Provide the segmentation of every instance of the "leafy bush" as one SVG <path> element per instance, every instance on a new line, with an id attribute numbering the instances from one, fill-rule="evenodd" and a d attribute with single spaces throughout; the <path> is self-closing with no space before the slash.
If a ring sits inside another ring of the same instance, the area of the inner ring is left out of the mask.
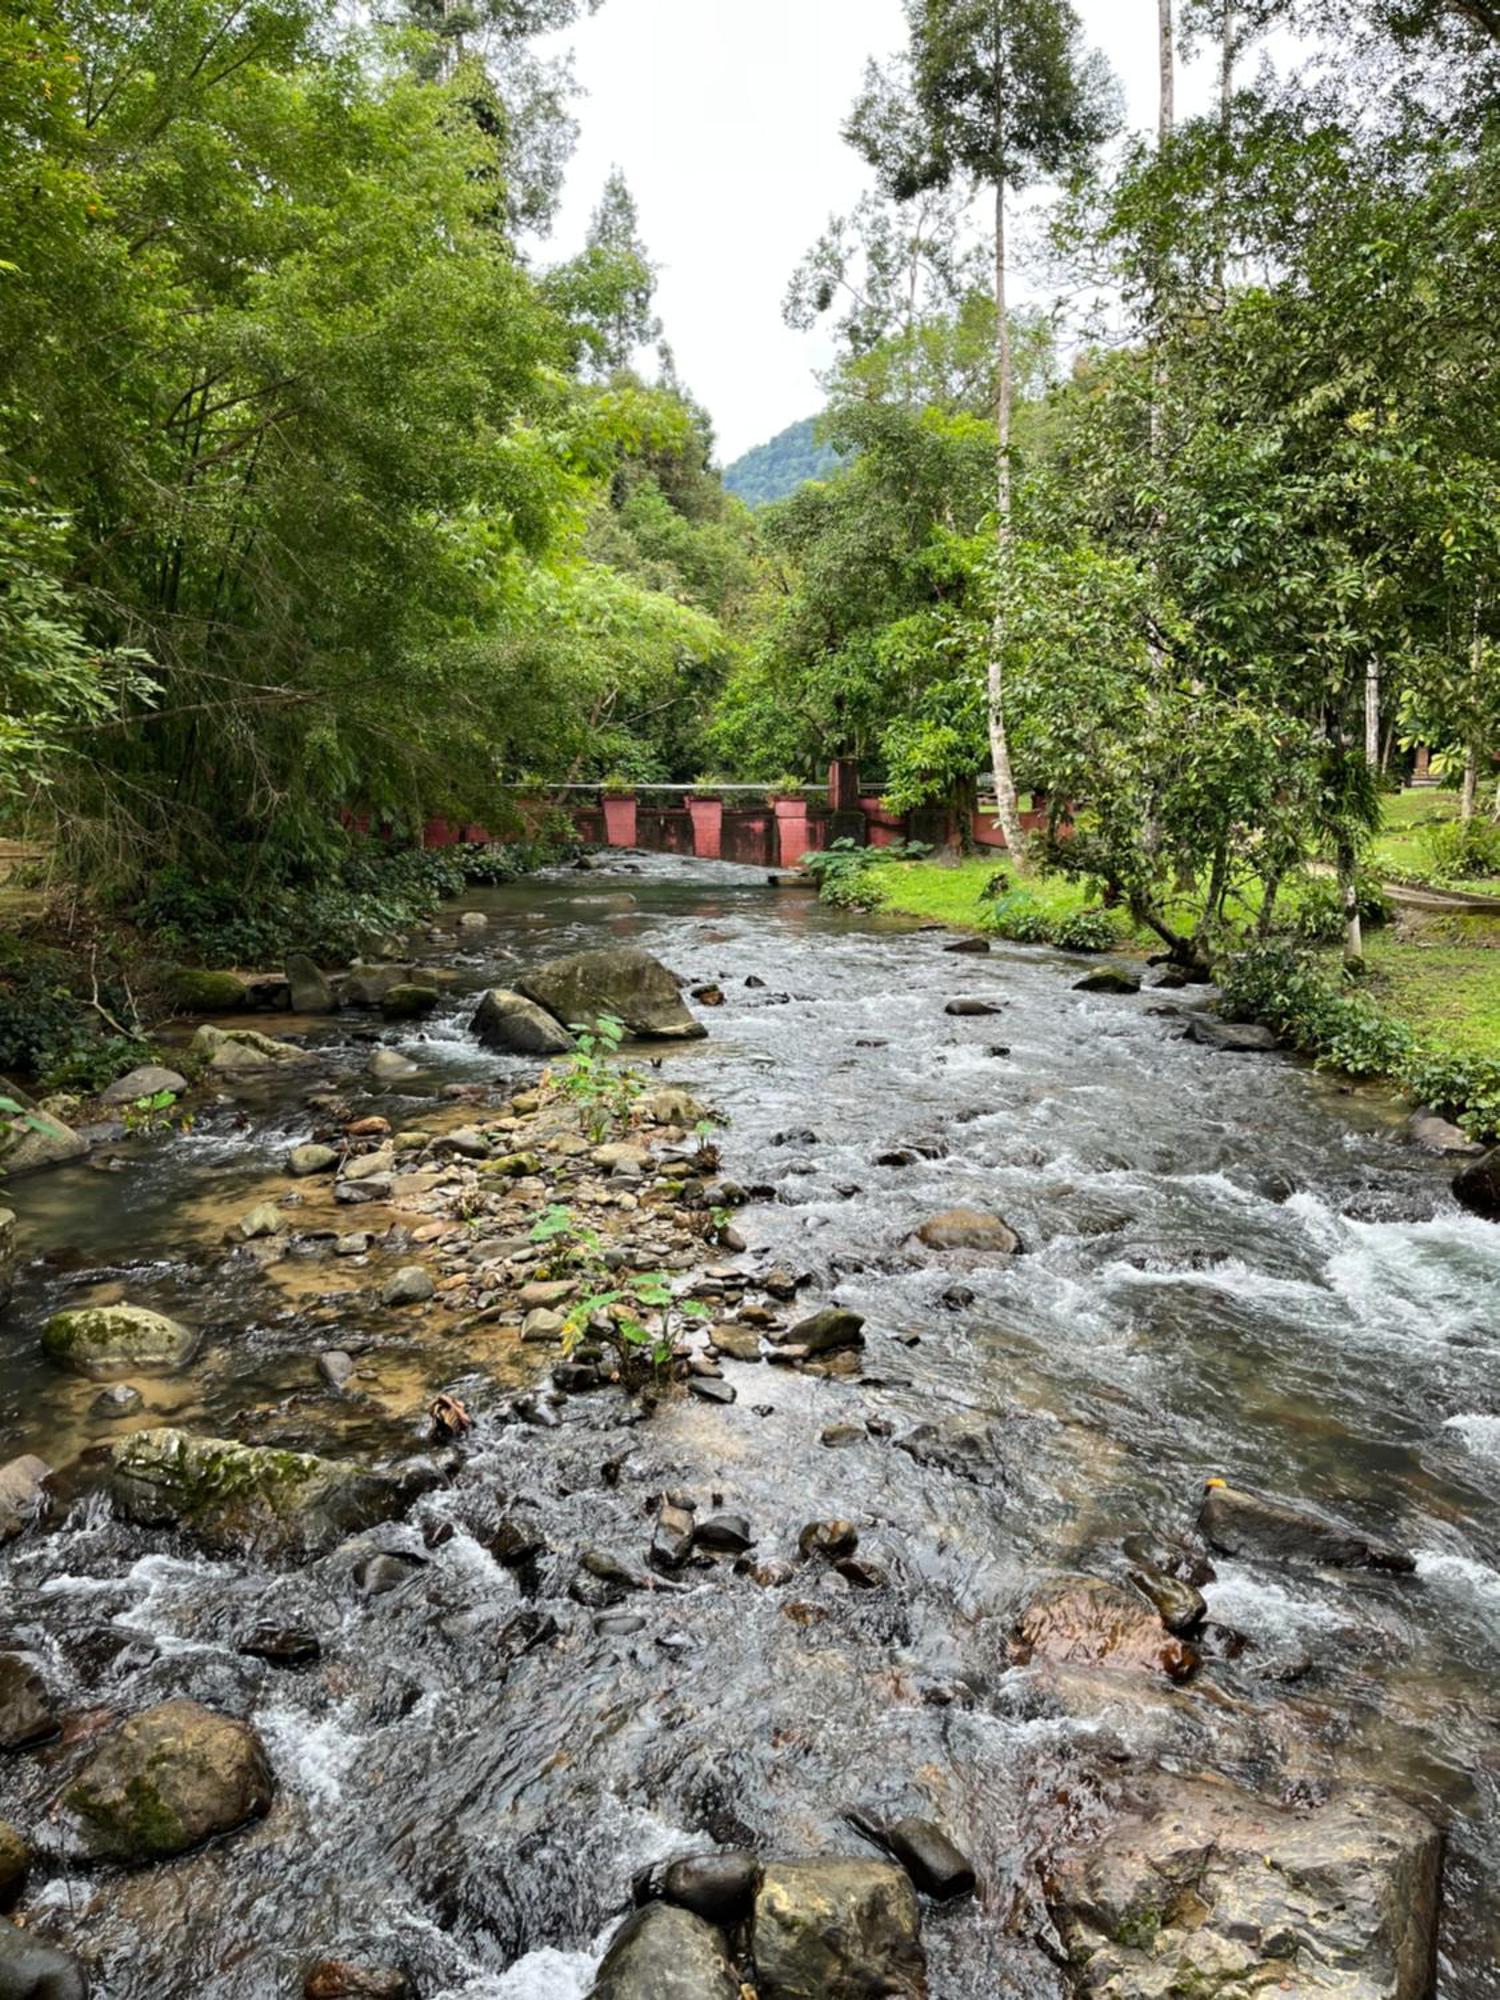
<path id="1" fill-rule="evenodd" d="M 1419 1101 L 1437 1106 L 1477 1138 L 1500 1134 L 1500 1063 L 1484 1058 L 1443 1056 L 1431 1051 L 1402 1023 L 1386 1016 L 1368 1000 L 1345 992 L 1293 944 L 1279 940 L 1258 944 L 1233 956 L 1219 971 L 1226 1010 L 1236 1017 L 1262 1021 L 1321 1065 L 1357 1077 L 1384 1077 L 1400 1085 Z"/>
<path id="2" fill-rule="evenodd" d="M 1500 822 L 1475 818 L 1466 822 L 1455 819 L 1435 823 L 1425 829 L 1423 837 L 1431 859 L 1432 874 L 1438 881 L 1459 881 L 1467 879 L 1500 876 Z"/>
<path id="3" fill-rule="evenodd" d="M 1103 953 L 1115 948 L 1121 941 L 1115 917 L 1101 908 L 1080 908 L 1058 916 L 1048 910 L 1025 888 L 1004 888 L 992 900 L 986 918 L 987 928 L 1014 942 L 1051 945 L 1083 953 Z M 997 878 L 1003 884 L 1004 875 Z"/>
<path id="4" fill-rule="evenodd" d="M 69 1089 L 93 1094 L 128 1068 L 149 1058 L 151 1051 L 144 1038 L 137 1039 L 107 1031 L 100 1015 L 77 997 L 72 966 L 63 953 L 39 948 L 15 966 L 0 972 L 0 1072 L 27 1076 L 45 1090 Z M 101 978 L 101 1000 L 108 1009 L 128 1017 L 128 995 L 106 978 Z"/>
<path id="5" fill-rule="evenodd" d="M 1121 940 L 1115 919 L 1107 911 L 1097 908 L 1085 908 L 1061 919 L 1055 927 L 1054 941 L 1060 948 L 1085 953 L 1103 953 L 1113 950 Z"/>
<path id="6" fill-rule="evenodd" d="M 1283 924 L 1279 928 L 1296 941 L 1309 946 L 1331 946 L 1343 942 L 1346 918 L 1338 879 L 1329 875 L 1309 875 L 1299 879 L 1294 897 L 1288 897 Z M 1395 909 L 1378 877 L 1361 870 L 1355 883 L 1361 924 L 1372 929 L 1390 923 Z"/>
<path id="7" fill-rule="evenodd" d="M 866 912 L 880 907 L 884 899 L 877 871 L 893 864 L 927 858 L 932 848 L 922 842 L 904 842 L 885 847 L 861 847 L 849 839 L 840 839 L 823 851 L 808 853 L 802 857 L 802 865 L 817 882 L 821 901 L 835 907 Z"/>

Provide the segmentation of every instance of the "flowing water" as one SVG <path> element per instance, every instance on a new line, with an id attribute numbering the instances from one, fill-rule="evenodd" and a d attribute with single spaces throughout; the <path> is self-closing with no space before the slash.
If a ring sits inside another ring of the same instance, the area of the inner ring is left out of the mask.
<path id="1" fill-rule="evenodd" d="M 862 1849 L 840 1815 L 851 1804 L 939 1817 L 977 1860 L 985 1896 L 927 1917 L 934 2000 L 1041 2000 L 1060 1991 L 1041 1916 L 1040 1876 L 1101 1811 L 1097 1771 L 1125 1750 L 1309 1798 L 1332 1778 L 1381 1782 L 1423 1802 L 1451 1826 L 1439 1991 L 1449 2000 L 1500 1993 L 1500 1500 L 1500 1231 L 1457 1210 L 1444 1169 L 1402 1141 L 1398 1109 L 1275 1057 L 1226 1057 L 1183 1041 L 1172 995 L 1082 996 L 1074 960 L 1015 947 L 979 959 L 943 955 L 943 936 L 831 912 L 744 869 L 652 859 L 625 876 L 634 909 L 578 908 L 599 877 L 555 876 L 470 897 L 491 925 L 434 952 L 459 975 L 436 1018 L 384 1036 L 424 1065 L 415 1084 L 374 1094 L 352 1017 L 304 1025 L 349 1105 L 418 1124 L 442 1083 L 526 1074 L 472 1043 L 468 995 L 526 959 L 600 940 L 639 941 L 685 975 L 723 984 L 708 1041 L 665 1056 L 664 1071 L 725 1112 L 724 1170 L 756 1192 L 743 1234 L 868 1319 L 864 1378 L 828 1380 L 728 1361 L 732 1408 L 670 1399 L 645 1422 L 615 1393 L 569 1400 L 557 1430 L 498 1420 L 515 1380 L 442 1338 L 380 1347 L 380 1397 L 349 1407 L 318 1393 L 311 1356 L 359 1330 L 359 1276 L 307 1258 L 269 1271 L 210 1246 L 309 1128 L 298 1090 L 217 1108 L 187 1137 L 122 1144 L 123 1171 L 66 1170 L 16 1185 L 29 1264 L 0 1336 L 0 1457 L 35 1448 L 56 1465 L 115 1434 L 87 1415 L 94 1391 L 36 1361 L 36 1329 L 58 1304 L 125 1294 L 207 1326 L 205 1354 L 187 1376 L 149 1385 L 146 1417 L 331 1449 L 412 1450 L 426 1396 L 454 1387 L 481 1421 L 459 1477 L 385 1540 L 421 1552 L 424 1530 L 504 1507 L 534 1523 L 549 1551 L 529 1577 L 499 1568 L 462 1524 L 393 1596 L 361 1598 L 339 1555 L 289 1573 L 204 1558 L 184 1542 L 119 1523 L 90 1495 L 8 1552 L 0 1639 L 38 1653 L 71 1708 L 124 1710 L 183 1693 L 255 1719 L 280 1787 L 267 1821 L 184 1861 L 136 1874 L 57 1872 L 29 1901 L 58 1938 L 86 1941 L 108 2000 L 247 2000 L 300 1991 L 301 1967 L 327 1951 L 407 1963 L 425 1997 L 578 2000 L 641 1866 L 713 1838 L 793 1853 Z M 1243 1660 L 1211 1668 L 1220 1700 L 1071 1717 L 1037 1702 L 1005 1657 L 1013 1617 L 1049 1570 L 1119 1574 L 1122 1533 L 1190 1526 L 1205 1478 L 1218 1474 L 1329 1508 L 1417 1553 L 1415 1580 L 1220 1563 L 1211 1610 L 1253 1642 Z M 890 1586 L 857 1592 L 830 1576 L 765 1590 L 725 1567 L 680 1591 L 632 1599 L 640 1631 L 609 1638 L 567 1593 L 581 1548 L 642 1557 L 655 1495 L 681 1486 L 749 1515 L 760 1555 L 790 1554 L 803 1521 L 847 1515 Z M 1004 1267 L 909 1253 L 903 1242 L 925 1216 L 963 1203 L 1002 1213 L 1028 1248 Z M 323 1662 L 293 1673 L 239 1655 L 237 1638 L 264 1616 L 320 1630 Z M 984 1466 L 919 1461 L 889 1440 L 933 1420 L 986 1436 Z M 0 1811 L 34 1826 L 56 1778 L 47 1752 L 0 1770 Z M 500 1636 L 519 1608 L 551 1614 L 560 1636 L 521 1657 Z M 877 1434 L 844 1450 L 819 1443 L 825 1425 L 876 1421 Z M 995 1000 L 998 1016 L 947 1017 L 956 995 Z"/>

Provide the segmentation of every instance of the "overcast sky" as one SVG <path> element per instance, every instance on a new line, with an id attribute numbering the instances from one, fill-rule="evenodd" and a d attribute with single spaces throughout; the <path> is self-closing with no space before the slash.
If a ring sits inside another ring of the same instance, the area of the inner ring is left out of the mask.
<path id="1" fill-rule="evenodd" d="M 661 269 L 657 304 L 683 380 L 712 413 L 723 463 L 821 406 L 817 375 L 832 357 L 822 333 L 797 333 L 782 325 L 780 307 L 790 273 L 831 212 L 852 204 L 868 183 L 868 172 L 838 137 L 869 56 L 886 57 L 902 43 L 901 0 L 606 0 L 600 11 L 555 42 L 575 50 L 581 132 L 551 253 L 569 255 L 579 246 L 609 167 L 620 164 L 639 204 L 644 241 Z M 1145 129 L 1156 119 L 1156 0 L 1079 0 L 1087 32 L 1107 56 L 1124 89 L 1129 122 Z M 1191 111 L 1210 87 L 1202 66 L 1179 85 L 1181 107 Z"/>

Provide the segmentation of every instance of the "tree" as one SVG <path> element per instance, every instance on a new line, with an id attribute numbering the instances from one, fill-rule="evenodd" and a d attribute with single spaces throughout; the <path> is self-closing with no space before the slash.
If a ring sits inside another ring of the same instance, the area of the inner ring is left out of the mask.
<path id="1" fill-rule="evenodd" d="M 627 367 L 638 350 L 658 339 L 663 328 L 651 309 L 657 277 L 641 238 L 637 206 L 621 171 L 616 166 L 610 173 L 590 224 L 583 253 L 547 274 L 545 286 L 548 297 L 574 329 L 577 353 L 604 375 Z"/>
<path id="2" fill-rule="evenodd" d="M 1085 56 L 1078 14 L 1068 0 L 908 0 L 910 96 L 900 103 L 878 77 L 872 79 L 846 127 L 847 137 L 876 168 L 890 195 L 908 202 L 925 190 L 980 184 L 993 193 L 997 401 L 996 541 L 1002 560 L 1011 537 L 1014 376 L 1008 304 L 1007 204 L 1009 193 L 1039 179 L 1055 178 L 1080 165 L 1111 131 L 1114 107 L 1107 74 L 1097 56 Z M 999 823 L 1018 866 L 1025 862 L 1007 728 L 1002 595 L 987 668 L 988 715 Z"/>

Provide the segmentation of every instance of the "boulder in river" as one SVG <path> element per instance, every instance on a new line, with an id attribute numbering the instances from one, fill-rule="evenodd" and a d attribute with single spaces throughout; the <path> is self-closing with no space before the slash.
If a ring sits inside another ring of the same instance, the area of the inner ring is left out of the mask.
<path id="1" fill-rule="evenodd" d="M 187 1699 L 174 1699 L 140 1712 L 97 1740 L 57 1801 L 81 1859 L 139 1864 L 171 1858 L 263 1815 L 269 1808 L 274 1786 L 261 1740 L 250 1726 Z"/>
<path id="2" fill-rule="evenodd" d="M 662 1900 L 686 1908 L 709 1923 L 728 1926 L 739 1922 L 749 1916 L 761 1873 L 760 1862 L 750 1850 L 740 1849 L 677 1858 L 666 1867 L 661 1878 Z"/>
<path id="3" fill-rule="evenodd" d="M 1464 1207 L 1489 1220 L 1500 1221 L 1500 1146 L 1488 1151 L 1463 1169 L 1454 1177 L 1453 1190 L 1456 1197 Z"/>
<path id="4" fill-rule="evenodd" d="M 43 1483 L 49 1476 L 51 1468 L 39 1457 L 27 1453 L 0 1464 L 0 1545 L 19 1535 L 41 1508 Z"/>
<path id="5" fill-rule="evenodd" d="M 390 986 L 382 996 L 379 1005 L 384 1018 L 391 1021 L 414 1020 L 429 1013 L 437 1006 L 438 994 L 435 988 L 409 982 L 401 982 Z"/>
<path id="6" fill-rule="evenodd" d="M 752 1933 L 758 1992 L 762 2000 L 921 2000 L 927 1990 L 918 1901 L 912 1882 L 903 1869 L 884 1862 L 829 1858 L 766 1864 L 756 1897 Z"/>
<path id="7" fill-rule="evenodd" d="M 293 1012 L 303 1014 L 327 1014 L 336 1011 L 338 1002 L 331 982 L 311 958 L 304 953 L 291 953 L 286 960 L 285 971 L 290 991 L 290 1003 Z"/>
<path id="8" fill-rule="evenodd" d="M 740 1989 L 721 1931 L 687 1909 L 671 1903 L 656 1902 L 630 1916 L 618 1932 L 600 1968 L 589 2000 L 739 2000 Z"/>
<path id="9" fill-rule="evenodd" d="M 54 1364 L 97 1381 L 109 1381 L 135 1373 L 166 1374 L 185 1368 L 199 1349 L 201 1334 L 164 1315 L 142 1307 L 120 1304 L 64 1311 L 48 1321 L 42 1335 L 42 1350 Z"/>
<path id="10" fill-rule="evenodd" d="M 178 1097 L 189 1088 L 187 1079 L 176 1071 L 159 1064 L 145 1064 L 134 1068 L 108 1085 L 101 1094 L 101 1102 L 109 1106 L 132 1105 L 144 1098 L 158 1097 L 166 1092 Z"/>
<path id="11" fill-rule="evenodd" d="M 227 1075 L 268 1074 L 309 1060 L 308 1052 L 293 1044 L 275 1039 L 250 1029 L 220 1029 L 205 1023 L 198 1028 L 190 1046 L 191 1053 L 205 1062 L 210 1070 Z"/>
<path id="12" fill-rule="evenodd" d="M 6 2000 L 88 2000 L 89 1982 L 81 1962 L 71 1953 L 49 1944 L 7 1920 L 0 1918 L 0 1995 Z"/>
<path id="13" fill-rule="evenodd" d="M 18 1751 L 46 1741 L 58 1733 L 58 1717 L 46 1685 L 33 1663 L 21 1653 L 0 1653 L 0 1751 Z"/>
<path id="14" fill-rule="evenodd" d="M 959 1018 L 979 1018 L 997 1015 L 1003 1010 L 999 1004 L 976 997 L 960 997 L 947 1002 L 944 1011 L 947 1016 Z"/>
<path id="15" fill-rule="evenodd" d="M 797 1322 L 784 1332 L 773 1335 L 777 1343 L 804 1348 L 809 1356 L 817 1356 L 841 1350 L 864 1347 L 863 1316 L 846 1308 L 828 1307 Z"/>
<path id="16" fill-rule="evenodd" d="M 1153 1609 L 1133 1594 L 1097 1577 L 1078 1575 L 1061 1577 L 1035 1597 L 1019 1620 L 1011 1658 L 1020 1666 L 1043 1660 L 1066 1665 L 1103 1666 L 1119 1672 L 1162 1673 L 1175 1682 L 1187 1681 L 1197 1669 L 1202 1656 L 1192 1642 L 1166 1632 Z"/>
<path id="17" fill-rule="evenodd" d="M 908 1816 L 883 1829 L 883 1841 L 922 1892 L 939 1901 L 948 1901 L 973 1892 L 977 1882 L 972 1864 L 940 1826 L 919 1817 Z"/>
<path id="18" fill-rule="evenodd" d="M 920 1226 L 915 1233 L 918 1240 L 928 1248 L 943 1251 L 970 1251 L 1008 1256 L 1023 1252 L 1024 1245 L 1019 1235 L 1001 1217 L 966 1207 L 959 1207 L 931 1218 Z"/>
<path id="19" fill-rule="evenodd" d="M 250 994 L 245 981 L 232 971 L 180 968 L 171 979 L 171 996 L 173 1004 L 182 1014 L 225 1013 L 242 1011 L 250 1004 Z"/>
<path id="20" fill-rule="evenodd" d="M 1402 1549 L 1367 1536 L 1342 1523 L 1245 1489 L 1214 1481 L 1207 1486 L 1199 1515 L 1199 1527 L 1212 1548 L 1231 1557 L 1257 1557 L 1341 1568 L 1368 1568 L 1409 1575 L 1416 1569 L 1413 1557 Z"/>
<path id="21" fill-rule="evenodd" d="M 1251 1053 L 1276 1051 L 1281 1045 L 1279 1039 L 1270 1028 L 1258 1023 L 1229 1022 L 1211 1014 L 1195 1012 L 1189 1021 L 1187 1039 L 1211 1049 L 1227 1053 Z"/>
<path id="22" fill-rule="evenodd" d="M 1408 1118 L 1405 1129 L 1408 1137 L 1421 1151 L 1440 1157 L 1479 1157 L 1485 1149 L 1459 1127 L 1429 1107 L 1420 1107 Z"/>
<path id="23" fill-rule="evenodd" d="M 335 1147 L 316 1142 L 305 1142 L 290 1149 L 287 1158 L 287 1170 L 293 1177 L 304 1178 L 334 1171 L 339 1166 L 342 1155 Z"/>
<path id="24" fill-rule="evenodd" d="M 676 980 L 660 961 L 637 948 L 620 946 L 587 951 L 533 965 L 517 982 L 517 991 L 545 1009 L 567 1028 L 579 1023 L 591 1027 L 606 1016 L 620 1020 L 629 1034 L 645 1039 L 686 1040 L 703 1038 L 707 1032 L 682 1001 Z"/>
<path id="25" fill-rule="evenodd" d="M 471 1023 L 472 1032 L 487 1048 L 540 1058 L 564 1054 L 573 1048 L 573 1039 L 564 1026 L 535 1002 L 510 989 L 496 987 L 485 992 Z"/>
<path id="26" fill-rule="evenodd" d="M 406 1481 L 373 1472 L 358 1462 L 328 1460 L 310 1454 L 195 1435 L 167 1427 L 137 1432 L 111 1448 L 110 1490 L 118 1512 L 146 1526 L 181 1526 L 213 1546 L 251 1546 L 269 1555 L 307 1555 L 322 1552 L 346 1536 L 399 1513 L 410 1496 Z"/>
<path id="27" fill-rule="evenodd" d="M 1114 995 L 1132 995 L 1141 991 L 1142 975 L 1139 966 L 1115 963 L 1094 967 L 1073 983 L 1073 991 Z"/>
<path id="28" fill-rule="evenodd" d="M 303 2000 L 409 2000 L 414 1990 L 406 1973 L 399 1968 L 369 1966 L 347 1960 L 326 1958 L 317 1961 L 309 1967 L 304 1977 Z"/>
<path id="29" fill-rule="evenodd" d="M 1440 1833 L 1419 1810 L 1391 1795 L 1351 1792 L 1310 1810 L 1293 1811 L 1216 1778 L 1146 1778 L 1095 1847 L 1062 1863 L 1052 1893 L 1052 1913 L 1072 1959 L 1079 1993 L 1119 2000 L 1167 2000 L 1167 1996 L 1245 1994 L 1291 1990 L 1352 2000 L 1427 2000 L 1433 1990 L 1441 1852 Z"/>
<path id="30" fill-rule="evenodd" d="M 416 1063 L 396 1049 L 381 1047 L 372 1052 L 368 1065 L 370 1075 L 377 1082 L 394 1082 L 406 1080 L 417 1075 L 420 1071 Z"/>
<path id="31" fill-rule="evenodd" d="M 58 1118 L 34 1106 L 27 1106 L 23 1116 L 0 1120 L 0 1172 L 10 1178 L 83 1158 L 88 1153 L 88 1142 Z"/>
<path id="32" fill-rule="evenodd" d="M 435 1286 L 430 1274 L 421 1264 L 401 1267 L 383 1286 L 380 1294 L 382 1303 L 388 1306 L 402 1306 L 422 1303 L 434 1297 Z"/>

